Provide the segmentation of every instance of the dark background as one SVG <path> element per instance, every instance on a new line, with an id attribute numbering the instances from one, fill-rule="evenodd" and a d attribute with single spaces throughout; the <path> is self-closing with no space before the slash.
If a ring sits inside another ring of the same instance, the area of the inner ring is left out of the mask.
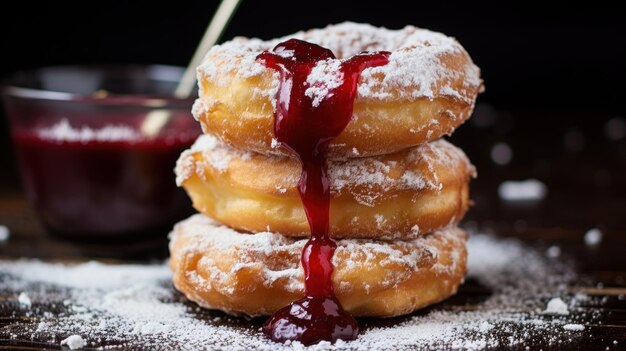
<path id="1" fill-rule="evenodd" d="M 472 2 L 404 1 L 244 1 L 226 32 L 224 40 L 239 35 L 269 38 L 308 28 L 349 20 L 396 28 L 409 24 L 440 31 L 457 38 L 481 68 L 487 91 L 478 98 L 477 115 L 496 121 L 477 135 L 467 125 L 454 135 L 453 141 L 466 149 L 477 165 L 489 163 L 489 151 L 494 143 L 503 141 L 512 146 L 515 155 L 512 166 L 531 163 L 540 168 L 553 161 L 565 159 L 604 159 L 623 164 L 626 157 L 624 140 L 607 140 L 605 128 L 608 119 L 626 116 L 624 102 L 626 75 L 626 15 L 615 6 L 595 1 L 581 5 L 551 6 L 524 2 L 502 5 Z M 85 2 L 79 5 L 60 2 L 34 3 L 24 1 L 12 3 L 16 8 L 6 13 L 0 24 L 2 50 L 1 78 L 19 70 L 51 65 L 79 63 L 152 63 L 186 65 L 217 5 L 217 1 L 180 1 L 166 3 L 129 1 Z M 17 192 L 19 188 L 4 115 L 0 117 L 0 189 Z M 520 176 L 542 176 L 524 167 Z"/>

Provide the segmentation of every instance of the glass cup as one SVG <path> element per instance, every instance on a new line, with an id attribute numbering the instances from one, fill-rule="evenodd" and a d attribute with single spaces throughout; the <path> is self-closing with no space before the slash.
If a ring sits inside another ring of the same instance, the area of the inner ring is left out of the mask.
<path id="1" fill-rule="evenodd" d="M 47 230 L 63 236 L 83 239 L 135 237 L 162 235 L 177 221 L 189 214 L 192 206 L 182 190 L 176 187 L 173 169 L 180 153 L 191 145 L 201 131 L 190 113 L 193 99 L 181 99 L 173 97 L 172 93 L 183 72 L 183 68 L 164 66 L 60 66 L 19 73 L 13 76 L 1 90 L 9 121 L 10 131 L 21 173 L 21 178 L 26 195 Z"/>

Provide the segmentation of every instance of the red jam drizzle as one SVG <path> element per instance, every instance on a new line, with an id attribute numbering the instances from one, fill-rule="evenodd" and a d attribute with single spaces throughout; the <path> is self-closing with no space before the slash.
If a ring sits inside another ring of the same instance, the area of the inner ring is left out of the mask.
<path id="1" fill-rule="evenodd" d="M 353 103 L 360 74 L 366 68 L 388 64 L 389 52 L 362 53 L 340 62 L 339 71 L 344 79 L 335 87 L 331 87 L 320 102 L 314 103 L 312 97 L 306 95 L 308 87 L 307 78 L 318 62 L 336 58 L 330 50 L 301 40 L 291 39 L 276 46 L 273 51 L 260 54 L 257 59 L 266 66 L 279 71 L 280 77 L 275 118 L 275 135 L 279 143 L 299 157 L 302 167 L 298 188 L 312 234 L 302 253 L 301 260 L 305 276 L 305 297 L 277 311 L 263 326 L 264 333 L 277 343 L 296 339 L 307 346 L 324 340 L 333 342 L 338 339 L 351 340 L 356 338 L 359 330 L 356 320 L 344 310 L 334 294 L 332 280 L 333 266 L 331 261 L 337 244 L 329 237 L 329 218 L 330 192 L 327 171 L 327 152 L 330 142 L 341 133 L 351 119 L 353 111 Z"/>

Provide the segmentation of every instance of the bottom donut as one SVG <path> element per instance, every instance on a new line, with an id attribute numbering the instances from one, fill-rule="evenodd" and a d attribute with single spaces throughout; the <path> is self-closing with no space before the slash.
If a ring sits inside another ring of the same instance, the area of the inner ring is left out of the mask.
<path id="1" fill-rule="evenodd" d="M 254 234 L 240 233 L 199 214 L 178 223 L 170 235 L 170 263 L 175 287 L 191 300 L 206 308 L 221 310 L 229 314 L 254 316 L 269 315 L 303 296 L 303 273 L 300 263 L 300 253 L 307 239 L 288 238 L 276 233 L 263 232 Z M 440 301 L 455 293 L 463 280 L 466 269 L 466 232 L 456 227 L 450 227 L 412 240 L 402 241 L 380 241 L 368 239 L 348 239 L 338 240 L 333 262 L 334 268 L 333 278 L 335 293 L 345 309 L 354 316 L 390 317 L 411 313 L 417 309 Z"/>

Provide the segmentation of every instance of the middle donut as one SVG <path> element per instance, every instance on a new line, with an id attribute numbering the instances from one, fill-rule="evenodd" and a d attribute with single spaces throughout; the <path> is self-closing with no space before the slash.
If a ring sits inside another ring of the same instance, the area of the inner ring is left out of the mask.
<path id="1" fill-rule="evenodd" d="M 461 150 L 444 140 L 438 140 L 392 154 L 328 162 L 331 196 L 330 216 L 331 236 L 337 238 L 409 239 L 453 224 L 462 218 L 468 208 L 469 178 L 475 175 L 475 169 Z M 185 188 L 197 210 L 239 231 L 255 232 L 270 231 L 293 237 L 305 237 L 311 234 L 297 188 L 301 167 L 297 159 L 286 157 L 268 156 L 232 148 L 211 135 L 203 135 L 179 159 L 176 166 L 177 184 Z"/>

